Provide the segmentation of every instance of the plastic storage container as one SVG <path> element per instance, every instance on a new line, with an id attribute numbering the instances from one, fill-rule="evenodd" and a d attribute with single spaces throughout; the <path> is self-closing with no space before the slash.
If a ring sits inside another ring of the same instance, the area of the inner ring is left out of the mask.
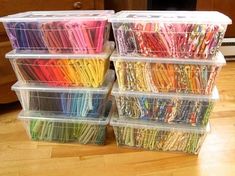
<path id="1" fill-rule="evenodd" d="M 162 122 L 172 124 L 178 124 L 182 123 L 186 124 L 190 124 L 194 126 L 204 126 L 207 124 L 215 103 L 215 101 L 219 99 L 219 95 L 216 87 L 215 87 L 211 96 L 199 95 L 189 95 L 169 93 L 165 94 L 161 93 L 150 93 L 131 91 L 119 91 L 117 84 L 115 84 L 112 90 L 112 95 L 114 95 L 116 101 L 119 117 L 121 119 L 139 119 L 149 121 Z"/>
<path id="2" fill-rule="evenodd" d="M 47 51 L 51 53 L 86 53 L 93 54 L 102 52 L 103 47 L 104 43 L 108 40 L 110 28 L 107 18 L 115 12 L 111 10 L 93 10 L 91 11 L 35 11 L 20 13 L 3 17 L 0 20 L 4 25 L 13 48 L 19 50 L 42 50 Z"/>
<path id="3" fill-rule="evenodd" d="M 167 59 L 161 58 L 157 59 L 148 57 L 128 56 L 123 57 L 114 52 L 111 57 L 111 59 L 114 63 L 115 68 L 119 87 L 122 90 L 147 91 L 145 92 L 172 92 L 192 94 L 204 94 L 206 95 L 211 94 L 213 88 L 215 84 L 215 81 L 222 67 L 226 62 L 222 54 L 219 51 L 213 60 L 196 60 L 186 59 L 182 60 L 178 59 Z"/>
<path id="4" fill-rule="evenodd" d="M 116 138 L 116 142 L 118 146 L 126 146 L 134 148 L 139 148 L 148 150 L 167 151 L 171 151 L 184 152 L 194 154 L 198 154 L 206 136 L 210 129 L 209 123 L 207 127 L 193 127 L 181 125 L 177 125 L 173 127 L 171 125 L 142 122 L 134 120 L 128 120 L 128 121 L 115 118 L 112 118 L 110 123 L 113 127 Z"/>
<path id="5" fill-rule="evenodd" d="M 107 74 L 106 80 L 103 86 L 99 88 L 76 88 L 70 87 L 72 88 L 62 87 L 54 87 L 44 86 L 36 84 L 22 84 L 18 82 L 11 87 L 16 93 L 20 101 L 24 111 L 36 112 L 40 112 L 41 114 L 48 115 L 53 115 L 65 117 L 70 118 L 78 118 L 82 117 L 89 118 L 98 118 L 102 113 L 107 98 L 110 93 L 111 89 L 114 79 L 114 71 L 110 70 Z"/>
<path id="6" fill-rule="evenodd" d="M 117 48 L 120 55 L 135 54 L 139 54 L 143 56 L 159 57 L 164 58 L 193 58 L 210 59 L 218 50 L 222 42 L 228 24 L 232 23 L 231 19 L 221 13 L 212 11 L 121 11 L 108 18 L 112 25 Z"/>
<path id="7" fill-rule="evenodd" d="M 45 141 L 56 142 L 71 143 L 92 144 L 96 144 L 100 145 L 105 143 L 106 133 L 106 128 L 109 122 L 110 118 L 109 116 L 110 106 L 106 108 L 106 112 L 98 119 L 68 119 L 67 117 L 61 118 L 56 117 L 58 116 L 46 116 L 40 113 L 30 112 L 21 111 L 18 117 L 23 123 L 28 135 L 31 140 L 38 141 Z"/>
<path id="8" fill-rule="evenodd" d="M 19 81 L 27 83 L 39 83 L 46 84 L 52 86 L 67 86 L 100 87 L 104 81 L 105 75 L 109 67 L 109 57 L 114 48 L 114 42 L 107 42 L 104 52 L 99 54 L 48 54 L 36 52 L 23 51 L 17 52 L 14 50 L 6 54 L 6 58 L 9 58 L 13 68 Z"/>

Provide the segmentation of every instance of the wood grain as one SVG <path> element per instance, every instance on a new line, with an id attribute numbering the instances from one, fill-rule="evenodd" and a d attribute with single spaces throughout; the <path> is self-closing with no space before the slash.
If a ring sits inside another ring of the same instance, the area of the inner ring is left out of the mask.
<path id="1" fill-rule="evenodd" d="M 105 8 L 108 9 L 112 9 L 116 11 L 117 12 L 123 10 L 147 10 L 147 0 L 107 0 L 103 1 L 105 2 Z"/>
<path id="2" fill-rule="evenodd" d="M 0 118 L 0 175 L 9 176 L 62 176 L 67 175 L 92 176 L 97 175 L 128 176 L 132 175 L 139 176 L 189 176 L 212 176 L 219 175 L 234 176 L 235 170 L 235 81 L 234 83 L 235 62 L 229 62 L 222 70 L 218 82 L 218 87 L 220 91 L 221 100 L 216 105 L 211 118 L 211 132 L 207 137 L 199 155 L 197 156 L 180 153 L 154 152 L 136 150 L 116 147 L 113 132 L 110 126 L 106 146 L 91 146 L 71 144 L 59 144 L 53 143 L 33 142 L 29 140 L 23 126 L 16 118 L 17 114 L 20 110 L 20 107 L 7 110 L 1 111 Z"/>

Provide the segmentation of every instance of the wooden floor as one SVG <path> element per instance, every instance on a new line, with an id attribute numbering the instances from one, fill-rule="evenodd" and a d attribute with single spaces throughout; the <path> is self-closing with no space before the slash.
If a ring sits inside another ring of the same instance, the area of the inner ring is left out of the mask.
<path id="1" fill-rule="evenodd" d="M 28 137 L 21 123 L 16 118 L 21 106 L 15 104 L 5 110 L 1 106 L 0 119 L 0 175 L 9 176 L 45 176 L 49 175 L 53 176 L 76 175 L 83 176 L 92 175 L 100 175 L 104 176 L 108 175 L 121 176 L 129 175 L 145 176 L 149 175 L 166 176 L 195 176 L 199 175 L 208 176 L 235 176 L 235 62 L 230 62 L 223 68 L 218 81 L 218 87 L 220 91 L 221 100 L 217 104 L 211 118 L 211 132 L 207 137 L 199 156 L 194 156 L 185 154 L 160 152 L 141 151 L 121 148 L 117 148 L 115 142 L 113 132 L 110 127 L 109 130 L 107 145 L 101 147 L 70 144 L 60 144 L 37 142 L 31 142 Z"/>

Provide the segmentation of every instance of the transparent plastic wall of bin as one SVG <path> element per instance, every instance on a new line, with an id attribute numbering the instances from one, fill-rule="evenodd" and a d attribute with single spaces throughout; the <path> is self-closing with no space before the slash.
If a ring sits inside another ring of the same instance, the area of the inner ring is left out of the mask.
<path id="1" fill-rule="evenodd" d="M 109 17 L 109 20 L 112 24 L 117 50 L 120 55 L 133 55 L 138 54 L 145 56 L 165 58 L 172 58 L 212 59 L 220 47 L 226 31 L 227 25 L 231 24 L 232 22 L 230 18 L 221 13 L 213 11 L 121 11 Z"/>
<path id="2" fill-rule="evenodd" d="M 95 88 L 71 87 L 70 88 L 66 87 L 53 87 L 35 84 L 22 84 L 18 82 L 11 87 L 16 93 L 24 111 L 34 112 L 40 113 L 45 116 L 49 115 L 58 116 L 62 116 L 62 118 L 72 118 L 77 119 L 81 117 L 86 118 L 99 118 L 104 110 L 104 106 L 109 95 L 112 87 L 115 75 L 113 70 L 109 70 L 106 75 L 106 79 L 103 86 L 99 88 Z"/>
<path id="3" fill-rule="evenodd" d="M 96 119 L 86 119 L 82 118 L 74 119 L 68 119 L 67 117 L 61 118 L 56 117 L 58 116 L 46 116 L 38 112 L 39 113 L 24 111 L 21 112 L 18 117 L 23 123 L 27 133 L 30 139 L 36 141 L 58 142 L 67 143 L 93 144 L 100 145 L 105 144 L 106 133 L 106 129 L 109 122 L 110 118 L 112 104 L 109 100 L 106 105 L 105 111 L 100 118 Z"/>
<path id="4" fill-rule="evenodd" d="M 122 90 L 143 91 L 148 92 L 162 92 L 167 93 L 171 92 L 178 93 L 193 94 L 210 95 L 214 87 L 222 66 L 226 64 L 224 57 L 221 52 L 217 53 L 213 60 L 197 60 L 172 58 L 170 59 L 162 58 L 158 58 L 135 56 L 121 56 L 114 51 L 112 55 L 111 54 L 111 59 L 114 63 L 116 73 L 119 87 Z"/>
<path id="5" fill-rule="evenodd" d="M 194 126 L 206 126 L 216 101 L 220 98 L 216 86 L 214 89 L 212 95 L 208 96 L 202 95 L 190 95 L 170 93 L 151 93 L 132 91 L 123 91 L 119 90 L 117 83 L 115 83 L 112 90 L 112 94 L 115 98 L 116 101 L 118 114 L 120 119 L 133 119 L 145 121 L 151 121 L 157 123 L 165 123 L 174 125 L 175 124 L 186 124 Z"/>
<path id="6" fill-rule="evenodd" d="M 14 50 L 6 54 L 6 56 L 10 61 L 17 77 L 19 81 L 26 83 L 38 83 L 47 85 L 52 86 L 66 86 L 70 87 L 73 86 L 94 87 L 98 87 L 102 86 L 106 73 L 109 68 L 110 63 L 109 58 L 114 48 L 114 42 L 106 42 L 105 48 L 103 52 L 99 54 L 48 54 L 44 52 L 15 51 Z"/>
<path id="7" fill-rule="evenodd" d="M 32 11 L 10 15 L 0 18 L 0 21 L 3 22 L 6 31 L 11 42 L 13 48 L 17 50 L 35 50 L 46 51 L 50 53 L 83 53 L 94 54 L 102 52 L 104 43 L 108 41 L 110 29 L 110 26 L 108 22 L 108 17 L 115 12 L 111 10 L 101 10 L 83 11 L 78 11 Z"/>
<path id="8" fill-rule="evenodd" d="M 209 124 L 205 127 L 198 127 L 186 126 L 182 124 L 180 126 L 179 124 L 174 126 L 165 124 L 148 122 L 144 122 L 137 120 L 125 120 L 117 118 L 114 116 L 112 116 L 110 123 L 114 130 L 117 145 L 121 147 L 128 147 L 132 148 L 149 150 L 158 151 L 183 152 L 191 154 L 198 154 L 206 137 L 207 133 L 211 130 Z"/>

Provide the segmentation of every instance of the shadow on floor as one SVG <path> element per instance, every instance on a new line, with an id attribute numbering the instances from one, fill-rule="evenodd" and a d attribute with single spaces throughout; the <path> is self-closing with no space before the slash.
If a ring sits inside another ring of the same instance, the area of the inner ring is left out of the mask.
<path id="1" fill-rule="evenodd" d="M 4 114 L 10 112 L 10 111 L 19 110 L 22 108 L 19 101 L 15 102 L 6 104 L 0 104 L 0 114 Z"/>

